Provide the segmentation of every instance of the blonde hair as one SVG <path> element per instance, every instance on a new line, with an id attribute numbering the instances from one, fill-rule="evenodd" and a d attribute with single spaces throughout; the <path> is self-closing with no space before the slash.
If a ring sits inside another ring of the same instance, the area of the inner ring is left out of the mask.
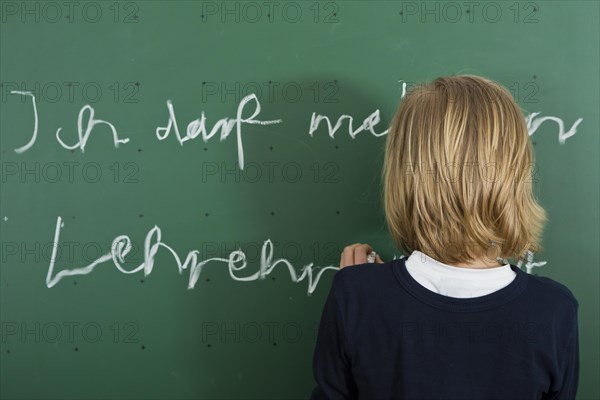
<path id="1" fill-rule="evenodd" d="M 384 210 L 389 232 L 398 248 L 409 253 L 418 250 L 443 263 L 462 263 L 481 257 L 493 260 L 525 258 L 527 251 L 537 252 L 542 249 L 540 241 L 547 214 L 534 197 L 532 189 L 532 174 L 534 166 L 534 155 L 524 116 L 509 91 L 497 83 L 482 77 L 470 75 L 439 77 L 429 84 L 414 87 L 405 95 L 391 123 L 386 143 L 382 177 Z"/>

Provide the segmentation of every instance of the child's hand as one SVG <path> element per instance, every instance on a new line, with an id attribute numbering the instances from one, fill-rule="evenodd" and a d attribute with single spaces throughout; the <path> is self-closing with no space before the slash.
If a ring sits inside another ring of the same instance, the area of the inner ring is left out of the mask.
<path id="1" fill-rule="evenodd" d="M 345 268 L 343 267 L 354 265 L 368 263 L 367 256 L 371 251 L 373 251 L 372 247 L 367 244 L 355 243 L 356 244 L 349 245 L 345 247 L 341 255 L 340 262 L 340 269 Z M 376 254 L 375 261 L 377 263 L 384 263 L 384 261 L 380 258 L 379 254 Z"/>

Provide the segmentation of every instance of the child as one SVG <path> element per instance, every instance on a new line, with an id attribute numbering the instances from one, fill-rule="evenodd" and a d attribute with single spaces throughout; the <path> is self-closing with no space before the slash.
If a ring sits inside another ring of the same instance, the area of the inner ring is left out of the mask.
<path id="1" fill-rule="evenodd" d="M 321 317 L 313 362 L 314 376 L 318 385 L 310 399 L 478 399 L 576 399 L 579 371 L 578 302 L 567 287 L 549 278 L 530 275 L 508 261 L 541 250 L 539 244 L 546 215 L 532 194 L 533 152 L 524 117 L 508 91 L 497 83 L 478 76 L 464 75 L 439 78 L 427 85 L 410 90 L 403 100 L 391 124 L 387 139 L 383 171 L 383 201 L 388 229 L 396 245 L 410 256 L 387 262 L 367 263 L 367 253 L 373 249 L 367 244 L 355 244 L 345 248 Z"/>

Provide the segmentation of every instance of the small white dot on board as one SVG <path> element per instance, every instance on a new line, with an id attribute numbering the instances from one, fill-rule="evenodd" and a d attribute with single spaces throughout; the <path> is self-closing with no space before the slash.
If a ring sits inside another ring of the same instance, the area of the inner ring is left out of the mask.
<path id="1" fill-rule="evenodd" d="M 5 220 L 3 221 L 7 221 L 8 219 L 8 218 L 6 215 L 3 219 Z"/>

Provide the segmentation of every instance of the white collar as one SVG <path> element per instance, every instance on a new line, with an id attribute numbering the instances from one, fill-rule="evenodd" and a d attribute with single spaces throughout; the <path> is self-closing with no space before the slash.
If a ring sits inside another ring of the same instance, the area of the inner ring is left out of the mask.
<path id="1" fill-rule="evenodd" d="M 512 270 L 510 264 L 492 268 L 466 268 L 453 266 L 442 263 L 416 250 L 405 260 L 407 272 L 420 284 L 431 291 L 452 297 L 476 297 L 492 293 L 510 284 L 516 276 L 516 272 Z"/>

